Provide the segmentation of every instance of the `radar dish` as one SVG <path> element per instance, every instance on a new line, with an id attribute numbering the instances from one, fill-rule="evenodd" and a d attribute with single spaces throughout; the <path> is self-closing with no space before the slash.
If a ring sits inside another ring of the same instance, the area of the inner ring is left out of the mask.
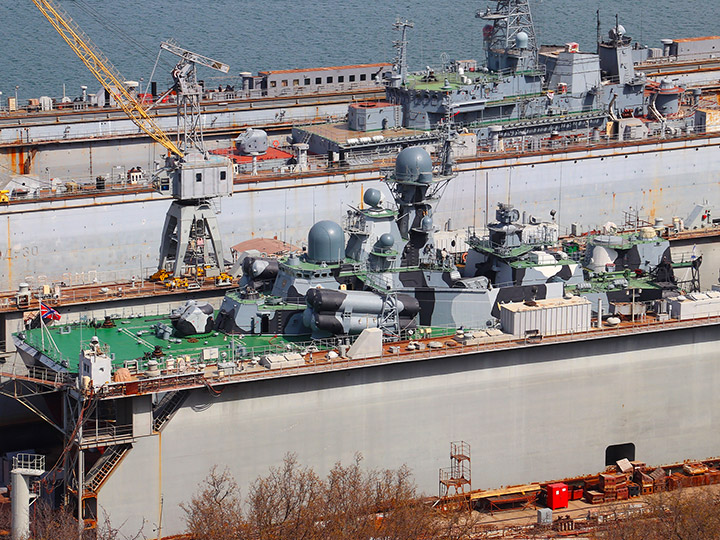
<path id="1" fill-rule="evenodd" d="M 447 52 L 442 52 L 440 55 L 440 62 L 442 67 L 442 71 L 447 71 L 447 69 L 446 69 L 449 64 L 449 56 Z"/>

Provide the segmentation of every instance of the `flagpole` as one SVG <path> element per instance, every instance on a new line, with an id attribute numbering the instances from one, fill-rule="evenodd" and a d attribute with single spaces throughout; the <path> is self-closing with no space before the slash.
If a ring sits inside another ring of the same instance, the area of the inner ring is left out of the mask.
<path id="1" fill-rule="evenodd" d="M 44 321 L 42 313 L 42 301 L 40 297 L 38 298 L 39 306 L 39 310 L 41 329 L 41 337 L 42 349 L 44 353 L 45 347 L 45 338 L 44 325 Z"/>

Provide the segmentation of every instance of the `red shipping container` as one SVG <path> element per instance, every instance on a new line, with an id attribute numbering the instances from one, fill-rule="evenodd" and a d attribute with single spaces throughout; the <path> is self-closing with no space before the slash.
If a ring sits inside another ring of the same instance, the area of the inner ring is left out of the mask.
<path id="1" fill-rule="evenodd" d="M 564 508 L 568 507 L 569 497 L 568 485 L 564 483 L 554 483 L 547 486 L 547 507 L 553 510 Z"/>

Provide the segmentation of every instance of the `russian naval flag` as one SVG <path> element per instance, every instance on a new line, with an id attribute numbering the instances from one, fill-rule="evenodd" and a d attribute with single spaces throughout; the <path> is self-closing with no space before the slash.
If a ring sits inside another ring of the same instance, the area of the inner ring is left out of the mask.
<path id="1" fill-rule="evenodd" d="M 40 305 L 41 315 L 42 319 L 47 320 L 58 321 L 61 319 L 61 315 L 57 311 L 51 307 L 46 305 L 46 304 L 41 302 Z"/>

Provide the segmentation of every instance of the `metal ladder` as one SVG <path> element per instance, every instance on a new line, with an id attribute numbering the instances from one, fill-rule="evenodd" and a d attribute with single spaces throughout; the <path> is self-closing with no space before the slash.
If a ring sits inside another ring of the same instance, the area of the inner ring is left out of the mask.
<path id="1" fill-rule="evenodd" d="M 178 410 L 187 397 L 187 392 L 177 391 L 173 391 L 164 396 L 156 408 L 153 415 L 153 430 L 157 432 L 161 431 L 164 426 L 169 420 L 174 413 Z"/>
<path id="2" fill-rule="evenodd" d="M 132 445 L 127 443 L 109 448 L 90 470 L 86 476 L 84 484 L 86 490 L 96 493 L 115 467 L 121 460 L 127 452 L 131 449 Z"/>

